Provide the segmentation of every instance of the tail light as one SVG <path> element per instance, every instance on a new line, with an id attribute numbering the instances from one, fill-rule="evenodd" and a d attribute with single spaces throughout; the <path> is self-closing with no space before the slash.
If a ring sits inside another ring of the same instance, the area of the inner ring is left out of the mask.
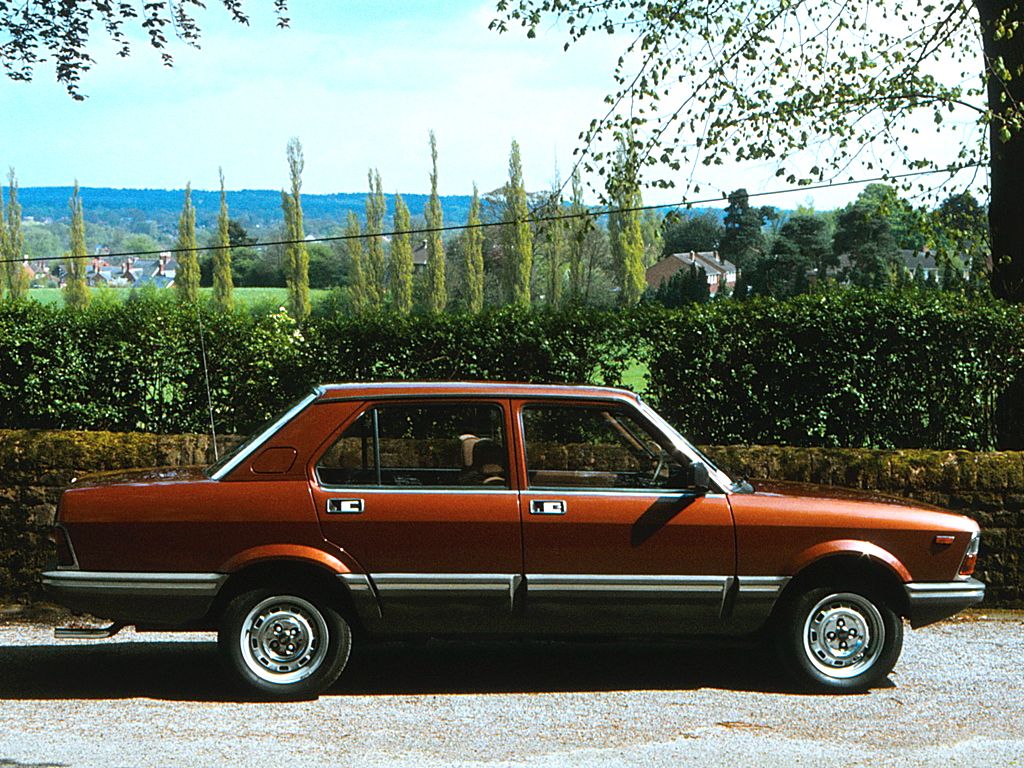
<path id="1" fill-rule="evenodd" d="M 69 537 L 65 529 L 60 525 L 56 525 L 50 529 L 48 537 L 56 548 L 58 567 L 72 567 L 76 565 L 76 561 Z"/>
<path id="2" fill-rule="evenodd" d="M 980 532 L 975 532 L 971 539 L 964 556 L 959 569 L 959 575 L 964 576 L 970 576 L 975 572 L 980 544 Z"/>

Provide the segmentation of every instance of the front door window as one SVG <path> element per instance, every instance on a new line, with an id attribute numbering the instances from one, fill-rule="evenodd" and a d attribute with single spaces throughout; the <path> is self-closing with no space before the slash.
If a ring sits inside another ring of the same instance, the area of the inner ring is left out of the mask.
<path id="1" fill-rule="evenodd" d="M 522 411 L 528 480 L 530 489 L 588 488 L 665 489 L 680 476 L 680 464 L 672 457 L 664 437 L 654 432 L 628 408 L 612 404 L 587 406 L 551 405 L 528 405 Z"/>

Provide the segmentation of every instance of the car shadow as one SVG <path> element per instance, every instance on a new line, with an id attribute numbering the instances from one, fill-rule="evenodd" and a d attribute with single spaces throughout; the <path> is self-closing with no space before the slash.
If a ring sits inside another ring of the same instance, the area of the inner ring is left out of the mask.
<path id="1" fill-rule="evenodd" d="M 364 645 L 354 652 L 341 679 L 326 693 L 330 696 L 352 695 L 583 692 L 627 690 L 688 690 L 710 688 L 739 691 L 790 692 L 786 680 L 780 677 L 771 658 L 759 651 L 743 648 L 686 647 L 671 643 L 525 641 L 481 642 L 431 640 Z M 59 645 L 0 646 L 0 699 L 113 699 L 142 697 L 171 700 L 208 701 L 241 701 L 220 662 L 215 642 L 141 641 Z"/>

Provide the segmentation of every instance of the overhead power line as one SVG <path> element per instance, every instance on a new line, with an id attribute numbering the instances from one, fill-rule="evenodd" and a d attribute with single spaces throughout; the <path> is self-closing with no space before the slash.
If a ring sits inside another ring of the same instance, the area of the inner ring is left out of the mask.
<path id="1" fill-rule="evenodd" d="M 314 237 L 301 240 L 290 239 L 276 240 L 235 245 L 209 245 L 192 248 L 163 248 L 152 250 L 132 251 L 103 254 L 103 258 L 121 258 L 192 252 L 223 250 L 229 248 L 282 246 L 302 243 L 335 242 L 378 237 L 391 237 L 399 235 L 421 235 L 444 232 L 501 227 L 515 222 L 501 221 L 422 228 L 413 230 L 395 230 L 378 233 L 367 233 Z M 728 200 L 728 194 L 723 193 L 714 197 L 692 200 L 618 208 L 605 207 L 576 212 L 565 212 L 542 216 L 532 215 L 522 221 L 532 224 L 591 217 L 596 218 L 614 213 L 623 213 L 675 208 L 687 208 Z M 965 169 L 981 167 L 982 163 L 971 163 L 940 169 L 931 169 L 841 181 L 791 187 L 766 191 L 748 193 L 748 198 L 762 197 L 834 188 L 937 174 L 953 174 Z M 37 257 L 30 261 L 66 261 L 70 256 Z M 22 263 L 24 259 L 0 259 L 0 263 Z M 83 258 L 96 258 L 88 255 Z"/>

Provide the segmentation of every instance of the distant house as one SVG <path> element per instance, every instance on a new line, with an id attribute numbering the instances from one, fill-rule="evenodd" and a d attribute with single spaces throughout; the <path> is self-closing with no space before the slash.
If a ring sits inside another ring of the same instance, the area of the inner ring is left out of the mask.
<path id="1" fill-rule="evenodd" d="M 419 273 L 426 270 L 428 262 L 428 249 L 427 240 L 423 238 L 413 249 L 412 257 L 414 273 Z"/>
<path id="2" fill-rule="evenodd" d="M 646 270 L 645 277 L 649 288 L 656 289 L 683 269 L 688 269 L 695 264 L 698 269 L 703 268 L 706 273 L 710 294 L 715 295 L 722 281 L 730 291 L 735 287 L 738 277 L 738 269 L 733 263 L 721 257 L 717 251 L 696 252 L 692 251 L 668 255 Z"/>
<path id="3" fill-rule="evenodd" d="M 910 249 L 902 249 L 896 252 L 896 263 L 903 265 L 911 275 L 916 275 L 919 270 L 924 280 L 941 279 L 942 268 L 937 263 L 936 254 L 930 251 L 918 251 Z M 851 254 L 845 253 L 838 256 L 838 267 L 828 269 L 828 276 L 835 278 L 842 282 L 849 282 L 851 275 L 856 268 Z M 965 265 L 962 272 L 963 279 L 967 279 L 971 276 L 967 258 L 961 257 Z"/>
<path id="4" fill-rule="evenodd" d="M 172 286 L 178 265 L 169 252 L 162 252 L 157 259 L 126 258 L 120 265 L 113 265 L 98 256 L 94 258 L 86 273 L 86 280 L 89 285 L 95 287 L 102 285 L 110 287 L 133 287 L 152 284 L 159 288 L 164 288 Z"/>
<path id="5" fill-rule="evenodd" d="M 109 286 L 116 285 L 119 274 L 119 269 L 97 255 L 92 260 L 86 270 L 86 283 L 91 287 L 98 287 L 102 285 Z"/>
<path id="6" fill-rule="evenodd" d="M 140 286 L 151 284 L 159 288 L 167 288 L 173 286 L 178 267 L 178 263 L 169 251 L 160 252 L 158 259 L 139 260 L 136 263 L 138 272 L 133 285 Z"/>

